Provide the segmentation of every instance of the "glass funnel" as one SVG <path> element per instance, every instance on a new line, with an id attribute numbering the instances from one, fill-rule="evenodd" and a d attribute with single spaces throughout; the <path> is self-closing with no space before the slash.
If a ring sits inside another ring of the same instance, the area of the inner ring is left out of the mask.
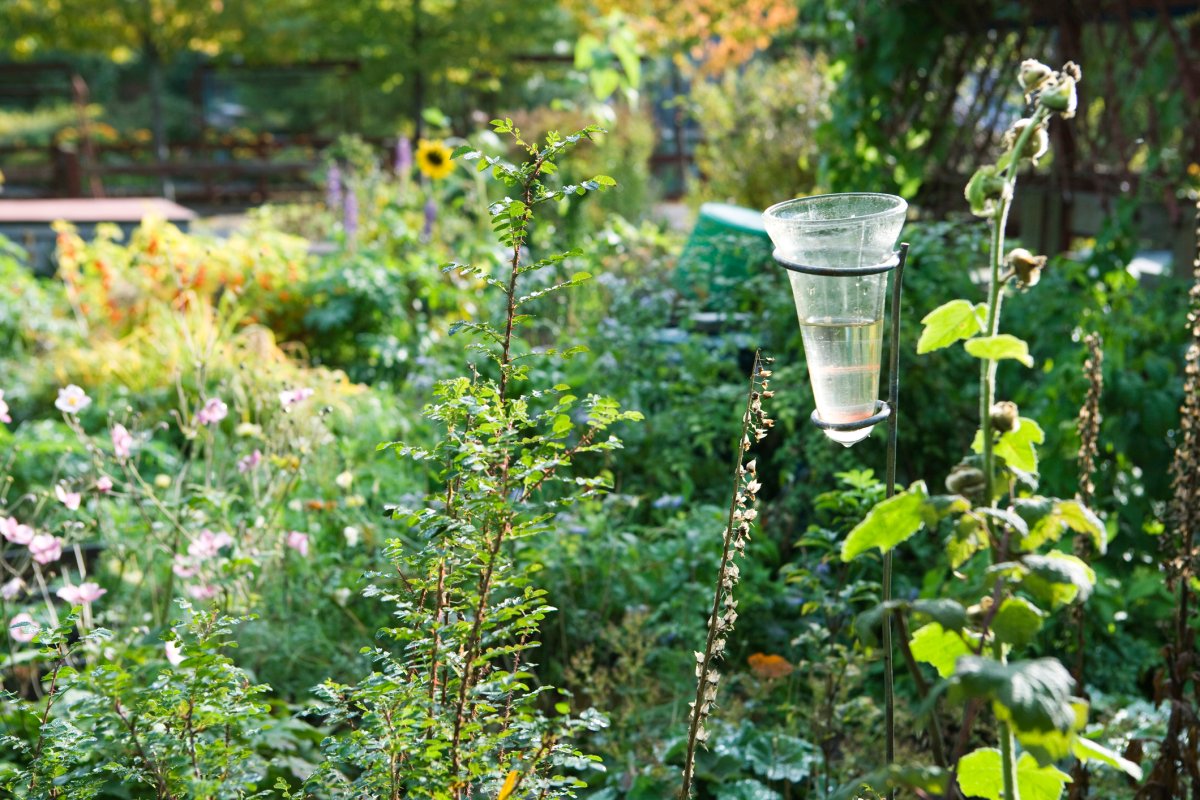
<path id="1" fill-rule="evenodd" d="M 837 273 L 889 262 L 906 217 L 907 203 L 898 196 L 870 193 L 848 193 L 809 197 L 779 203 L 764 211 L 764 224 L 779 256 L 793 264 L 788 273 L 803 337 L 806 360 L 819 418 L 828 423 L 847 423 L 866 419 L 876 413 L 882 352 L 885 301 L 889 271 L 863 275 Z M 826 435 L 847 447 L 869 436 L 873 426 L 851 431 L 825 430 Z M 818 274 L 804 269 L 816 269 L 830 274 Z"/>

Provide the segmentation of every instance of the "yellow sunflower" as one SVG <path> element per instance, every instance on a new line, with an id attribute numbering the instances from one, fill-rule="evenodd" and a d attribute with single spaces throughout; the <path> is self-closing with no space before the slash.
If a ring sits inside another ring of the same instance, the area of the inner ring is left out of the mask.
<path id="1" fill-rule="evenodd" d="M 452 150 L 440 141 L 420 140 L 416 154 L 416 162 L 421 172 L 433 180 L 441 180 L 450 175 L 454 169 L 454 164 L 451 158 Z"/>

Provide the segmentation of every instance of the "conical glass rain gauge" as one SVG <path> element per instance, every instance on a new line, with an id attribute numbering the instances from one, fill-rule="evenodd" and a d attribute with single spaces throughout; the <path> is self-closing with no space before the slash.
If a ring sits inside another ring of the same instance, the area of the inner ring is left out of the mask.
<path id="1" fill-rule="evenodd" d="M 832 439 L 848 447 L 870 435 L 874 425 L 888 418 L 890 406 L 879 398 L 885 306 L 889 273 L 899 265 L 904 254 L 893 250 L 905 220 L 907 205 L 902 198 L 886 194 L 849 193 L 808 197 L 780 203 L 764 211 L 765 227 L 774 245 L 776 261 L 788 270 L 816 406 L 811 419 Z"/>

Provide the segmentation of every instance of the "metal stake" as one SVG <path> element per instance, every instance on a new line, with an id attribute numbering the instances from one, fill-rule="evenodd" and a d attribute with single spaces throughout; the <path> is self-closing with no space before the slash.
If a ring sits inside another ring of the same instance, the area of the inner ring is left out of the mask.
<path id="1" fill-rule="evenodd" d="M 900 246 L 898 263 L 895 269 L 891 303 L 892 307 L 888 404 L 890 408 L 887 425 L 886 497 L 891 498 L 895 494 L 898 424 L 899 368 L 901 296 L 903 275 L 909 244 L 904 242 Z M 893 627 L 891 612 L 889 608 L 884 614 L 883 643 L 885 658 L 885 705 L 886 761 L 889 766 L 894 763 L 895 751 L 894 690 L 894 657 L 892 637 Z M 883 556 L 882 600 L 885 604 L 892 600 L 892 576 L 893 556 L 890 550 Z M 889 800 L 894 800 L 896 793 L 892 788 L 888 793 Z"/>

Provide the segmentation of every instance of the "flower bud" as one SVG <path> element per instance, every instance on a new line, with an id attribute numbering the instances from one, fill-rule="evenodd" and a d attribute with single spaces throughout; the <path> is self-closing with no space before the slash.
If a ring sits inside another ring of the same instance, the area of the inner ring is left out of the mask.
<path id="1" fill-rule="evenodd" d="M 1006 262 L 1016 275 L 1020 285 L 1024 288 L 1036 285 L 1040 279 L 1040 273 L 1047 260 L 1047 256 L 1035 256 L 1029 251 L 1023 248 L 1016 248 L 1008 254 Z"/>
<path id="2" fill-rule="evenodd" d="M 999 433 L 1005 433 L 1017 430 L 1020 426 L 1019 410 L 1017 405 L 1010 401 L 1000 401 L 993 404 L 990 411 L 990 419 L 993 430 Z"/>
<path id="3" fill-rule="evenodd" d="M 991 216 L 995 210 L 995 201 L 1002 197 L 1004 189 L 1004 182 L 995 165 L 983 165 L 973 175 L 967 185 L 964 194 L 972 213 L 978 216 Z"/>
<path id="4" fill-rule="evenodd" d="M 1059 112 L 1064 119 L 1071 119 L 1075 114 L 1077 105 L 1076 78 L 1064 73 L 1056 81 L 1041 92 L 1037 101 L 1044 107 L 1050 110 Z"/>
<path id="5" fill-rule="evenodd" d="M 1048 151 L 1049 145 L 1048 132 L 1044 126 L 1040 125 L 1030 133 L 1018 158 L 1024 159 L 1028 158 L 1035 164 Z M 1016 121 L 1003 137 L 1003 145 L 1008 151 L 1013 148 L 1031 122 L 1027 117 Z"/>
<path id="6" fill-rule="evenodd" d="M 974 495 L 978 495 L 984 491 L 986 483 L 984 472 L 976 467 L 965 464 L 957 464 L 946 479 L 946 487 L 950 492 L 970 497 Z"/>
<path id="7" fill-rule="evenodd" d="M 1027 59 L 1021 63 L 1018 78 L 1020 85 L 1028 97 L 1052 77 L 1053 71 L 1050 67 L 1034 59 Z"/>

